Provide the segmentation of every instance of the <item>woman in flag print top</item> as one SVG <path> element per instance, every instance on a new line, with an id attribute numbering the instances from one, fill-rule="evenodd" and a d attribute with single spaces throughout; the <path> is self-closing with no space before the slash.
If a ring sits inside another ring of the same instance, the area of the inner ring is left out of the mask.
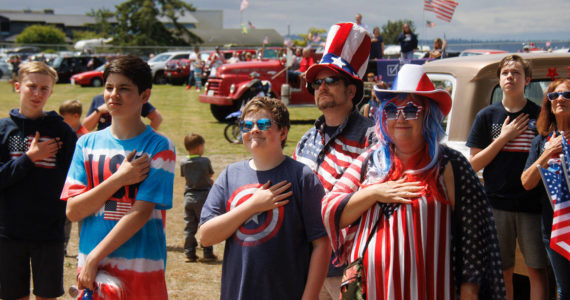
<path id="1" fill-rule="evenodd" d="M 472 299 L 505 299 L 500 257 L 492 215 L 482 186 L 467 160 L 459 153 L 439 143 L 444 134 L 440 123 L 451 107 L 451 98 L 446 91 L 436 90 L 423 71 L 422 66 L 407 64 L 400 71 L 392 90 L 374 90 L 381 102 L 377 118 L 376 130 L 379 143 L 363 154 L 349 167 L 330 193 L 324 197 L 322 211 L 323 221 L 331 240 L 332 246 L 341 263 L 350 263 L 362 256 L 364 269 L 363 278 L 367 299 Z M 370 234 L 371 238 L 367 249 L 363 249 Z"/>
<path id="2" fill-rule="evenodd" d="M 570 299 L 570 260 L 568 259 L 570 252 L 566 251 L 565 257 L 551 247 L 551 236 L 553 225 L 553 217 L 561 221 L 558 226 L 564 226 L 564 219 L 557 216 L 569 212 L 570 208 L 562 209 L 555 214 L 551 203 L 543 186 L 540 182 L 540 176 L 537 165 L 547 168 L 551 158 L 558 158 L 562 151 L 562 135 L 570 141 L 570 78 L 554 80 L 548 87 L 544 96 L 541 110 L 537 122 L 537 129 L 539 133 L 533 140 L 524 171 L 521 176 L 522 185 L 525 189 L 530 190 L 540 185 L 541 189 L 540 201 L 542 205 L 542 221 L 543 239 L 554 273 L 557 285 L 558 295 L 560 300 Z M 556 241 L 553 236 L 554 248 L 558 248 Z"/>

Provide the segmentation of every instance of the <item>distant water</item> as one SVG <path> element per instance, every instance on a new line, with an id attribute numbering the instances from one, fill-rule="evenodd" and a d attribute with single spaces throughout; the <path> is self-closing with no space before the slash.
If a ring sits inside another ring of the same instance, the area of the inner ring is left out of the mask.
<path id="1" fill-rule="evenodd" d="M 450 51 L 462 51 L 466 49 L 496 49 L 514 53 L 521 52 L 524 44 L 528 44 L 530 42 L 516 41 L 488 41 L 484 42 L 480 41 L 475 41 L 471 42 L 465 41 L 448 41 L 447 49 Z M 550 47 L 554 50 L 562 48 L 570 48 L 570 40 L 566 41 L 554 41 L 550 42 Z M 536 48 L 546 49 L 546 41 L 540 41 L 538 42 L 533 42 Z M 432 46 L 433 41 L 421 41 L 420 44 Z"/>

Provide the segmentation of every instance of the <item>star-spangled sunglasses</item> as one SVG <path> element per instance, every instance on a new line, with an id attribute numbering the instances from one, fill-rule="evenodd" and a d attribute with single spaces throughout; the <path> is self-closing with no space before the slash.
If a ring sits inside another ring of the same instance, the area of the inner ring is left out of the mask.
<path id="1" fill-rule="evenodd" d="M 419 115 L 423 108 L 423 107 L 412 102 L 408 102 L 407 104 L 402 106 L 398 106 L 393 103 L 387 103 L 384 107 L 383 111 L 385 116 L 387 120 L 393 120 L 398 119 L 400 113 L 402 114 L 405 120 L 413 120 L 418 119 Z"/>
<path id="2" fill-rule="evenodd" d="M 311 87 L 315 90 L 319 89 L 319 88 L 324 81 L 326 85 L 330 85 L 334 84 L 339 81 L 344 79 L 343 77 L 339 76 L 332 76 L 330 77 L 326 77 L 321 79 L 317 79 L 314 81 L 310 83 Z"/>
<path id="3" fill-rule="evenodd" d="M 255 122 L 259 130 L 263 131 L 268 130 L 271 128 L 272 122 L 271 120 L 267 118 L 262 118 L 264 119 L 259 119 L 256 121 L 247 120 L 245 121 L 240 121 L 239 126 L 240 126 L 240 130 L 244 133 L 246 133 L 252 130 Z"/>
<path id="4" fill-rule="evenodd" d="M 570 100 L 570 91 L 566 91 L 562 92 L 551 92 L 547 94 L 548 99 L 551 101 L 553 101 L 559 98 L 559 96 L 561 96 L 566 100 Z"/>

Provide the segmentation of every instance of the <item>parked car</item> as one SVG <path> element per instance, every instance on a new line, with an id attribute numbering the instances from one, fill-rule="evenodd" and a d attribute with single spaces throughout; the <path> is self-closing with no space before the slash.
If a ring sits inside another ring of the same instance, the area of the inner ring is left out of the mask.
<path id="1" fill-rule="evenodd" d="M 89 71 L 73 75 L 70 80 L 72 85 L 81 85 L 82 87 L 89 86 L 98 87 L 102 86 L 103 82 L 103 72 L 106 65 L 102 65 L 93 71 Z"/>
<path id="2" fill-rule="evenodd" d="M 184 84 L 187 80 L 189 76 L 190 68 L 190 59 L 173 59 L 168 61 L 165 68 L 164 72 L 165 76 L 167 82 L 174 85 L 179 85 Z M 200 59 L 205 62 L 205 68 L 203 71 L 202 81 L 206 82 L 210 73 L 210 69 L 211 62 L 209 61 L 210 55 L 215 51 L 208 50 L 200 51 Z M 223 50 L 220 52 L 224 55 L 224 59 L 227 60 L 232 57 L 234 52 L 236 52 L 239 54 L 248 52 L 254 55 L 257 51 L 254 49 L 247 49 L 237 50 L 232 49 L 228 50 Z"/>
<path id="3" fill-rule="evenodd" d="M 5 75 L 8 79 L 11 75 L 12 69 L 12 65 L 9 63 L 4 59 L 0 59 L 0 79 L 4 77 Z"/>
<path id="4" fill-rule="evenodd" d="M 105 57 L 99 56 L 71 56 L 69 57 L 59 57 L 54 60 L 51 66 L 57 71 L 59 80 L 58 79 L 58 83 L 68 83 L 73 75 L 84 72 L 96 69 L 98 67 L 105 64 L 106 60 Z"/>
<path id="5" fill-rule="evenodd" d="M 189 51 L 178 51 L 174 52 L 165 52 L 157 55 L 148 61 L 150 67 L 152 72 L 152 76 L 154 83 L 159 84 L 165 84 L 168 82 L 165 75 L 166 65 L 170 60 L 183 59 L 188 59 L 191 52 Z"/>
<path id="6" fill-rule="evenodd" d="M 463 50 L 459 55 L 460 56 L 470 56 L 487 55 L 492 54 L 507 53 L 507 51 L 494 49 L 465 49 L 467 50 Z"/>
<path id="7" fill-rule="evenodd" d="M 446 89 L 452 94 L 452 109 L 444 121 L 444 128 L 447 133 L 447 145 L 461 152 L 469 158 L 469 150 L 465 144 L 476 115 L 480 110 L 491 104 L 502 100 L 502 91 L 499 86 L 496 72 L 500 60 L 508 54 L 495 54 L 452 58 L 427 62 L 424 66 L 425 71 L 436 87 Z M 525 90 L 525 96 L 532 101 L 541 105 L 545 89 L 553 78 L 568 77 L 568 66 L 570 66 L 570 53 L 517 53 L 522 57 L 528 60 L 532 69 L 532 80 Z"/>

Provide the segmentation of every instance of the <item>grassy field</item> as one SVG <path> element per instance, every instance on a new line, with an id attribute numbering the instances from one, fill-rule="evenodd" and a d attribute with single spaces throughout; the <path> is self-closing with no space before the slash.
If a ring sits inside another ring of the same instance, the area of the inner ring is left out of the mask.
<path id="1" fill-rule="evenodd" d="M 201 134 L 206 140 L 205 156 L 211 159 L 215 172 L 214 178 L 230 163 L 242 160 L 250 156 L 243 146 L 228 143 L 223 136 L 224 124 L 216 122 L 210 112 L 209 105 L 198 102 L 198 92 L 188 91 L 179 86 L 154 86 L 150 101 L 163 114 L 164 120 L 159 131 L 167 136 L 175 143 L 178 158 L 186 155 L 182 139 L 187 133 L 194 132 Z M 218 299 L 221 276 L 221 261 L 209 264 L 201 263 L 186 263 L 183 251 L 183 227 L 183 199 L 184 181 L 177 166 L 175 173 L 173 208 L 168 211 L 166 224 L 168 255 L 166 278 L 170 299 Z M 56 110 L 63 101 L 69 99 L 81 100 L 85 114 L 89 107 L 92 97 L 102 92 L 103 88 L 84 88 L 67 84 L 58 84 L 46 106 L 45 110 Z M 284 152 L 290 156 L 302 134 L 312 126 L 312 122 L 320 113 L 315 107 L 299 107 L 289 109 L 293 122 Z M 4 81 L 0 83 L 0 118 L 8 117 L 9 109 L 19 107 L 19 95 L 13 92 L 8 82 Z M 76 259 L 68 256 L 65 260 L 65 289 L 75 283 Z M 77 231 L 74 225 L 68 253 L 72 255 L 77 254 Z M 223 244 L 215 245 L 215 252 L 221 258 L 223 254 Z M 197 254 L 201 256 L 201 250 Z"/>

